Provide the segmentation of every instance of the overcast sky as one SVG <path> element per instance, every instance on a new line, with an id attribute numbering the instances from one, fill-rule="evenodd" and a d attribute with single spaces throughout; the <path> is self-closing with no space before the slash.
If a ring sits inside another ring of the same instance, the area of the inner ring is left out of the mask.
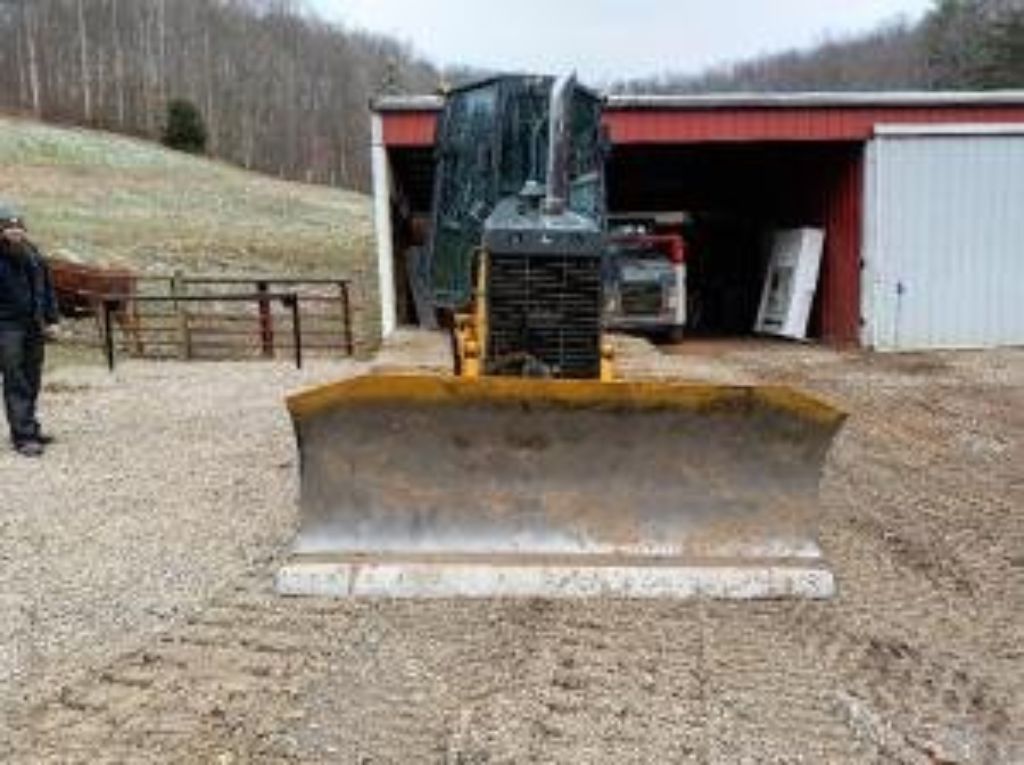
<path id="1" fill-rule="evenodd" d="M 524 70 L 555 73 L 576 68 L 584 80 L 594 82 L 673 71 L 695 73 L 709 67 L 765 53 L 813 45 L 829 36 L 840 37 L 866 30 L 901 16 L 916 21 L 933 2 L 928 0 L 502 0 L 310 0 L 323 17 L 353 26 L 391 34 L 413 45 L 416 50 L 438 65 L 465 64 L 500 70 Z"/>

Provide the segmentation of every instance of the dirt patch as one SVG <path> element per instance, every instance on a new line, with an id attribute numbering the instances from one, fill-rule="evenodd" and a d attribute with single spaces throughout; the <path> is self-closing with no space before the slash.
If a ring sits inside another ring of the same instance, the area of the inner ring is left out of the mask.
<path id="1" fill-rule="evenodd" d="M 931 375 L 949 371 L 951 366 L 948 360 L 941 353 L 908 353 L 891 354 L 882 356 L 874 355 L 866 355 L 862 357 L 864 364 L 896 373 L 910 375 Z"/>
<path id="2" fill-rule="evenodd" d="M 72 383 L 63 381 L 51 381 L 43 384 L 42 389 L 44 393 L 57 395 L 80 394 L 90 389 L 88 385 Z"/>

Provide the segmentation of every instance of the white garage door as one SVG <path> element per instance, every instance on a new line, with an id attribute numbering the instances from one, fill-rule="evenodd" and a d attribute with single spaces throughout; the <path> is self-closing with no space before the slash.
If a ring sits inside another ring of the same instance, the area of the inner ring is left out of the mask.
<path id="1" fill-rule="evenodd" d="M 935 126 L 920 128 L 902 126 L 877 129 L 867 153 L 863 288 L 864 344 L 889 351 L 935 348 L 980 348 L 1001 345 L 1024 345 L 1024 126 Z"/>

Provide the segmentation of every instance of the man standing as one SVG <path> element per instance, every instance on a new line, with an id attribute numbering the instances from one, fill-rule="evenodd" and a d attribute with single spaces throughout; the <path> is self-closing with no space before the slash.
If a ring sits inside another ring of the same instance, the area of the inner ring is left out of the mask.
<path id="1" fill-rule="evenodd" d="M 27 240 L 25 222 L 14 209 L 0 202 L 0 372 L 3 378 L 3 393 L 6 415 L 14 449 L 25 457 L 37 457 L 43 454 L 44 446 L 53 439 L 43 433 L 36 418 L 36 405 L 40 389 L 44 352 L 44 343 L 50 327 L 59 320 L 49 270 L 37 249 Z"/>

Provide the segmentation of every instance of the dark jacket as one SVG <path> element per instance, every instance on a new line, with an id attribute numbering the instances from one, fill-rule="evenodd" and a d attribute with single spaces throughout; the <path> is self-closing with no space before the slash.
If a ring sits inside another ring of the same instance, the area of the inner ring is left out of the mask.
<path id="1" fill-rule="evenodd" d="M 44 259 L 35 247 L 26 242 L 15 252 L 11 244 L 0 240 L 0 328 L 16 328 L 39 327 L 56 323 L 59 319 L 50 271 Z"/>

